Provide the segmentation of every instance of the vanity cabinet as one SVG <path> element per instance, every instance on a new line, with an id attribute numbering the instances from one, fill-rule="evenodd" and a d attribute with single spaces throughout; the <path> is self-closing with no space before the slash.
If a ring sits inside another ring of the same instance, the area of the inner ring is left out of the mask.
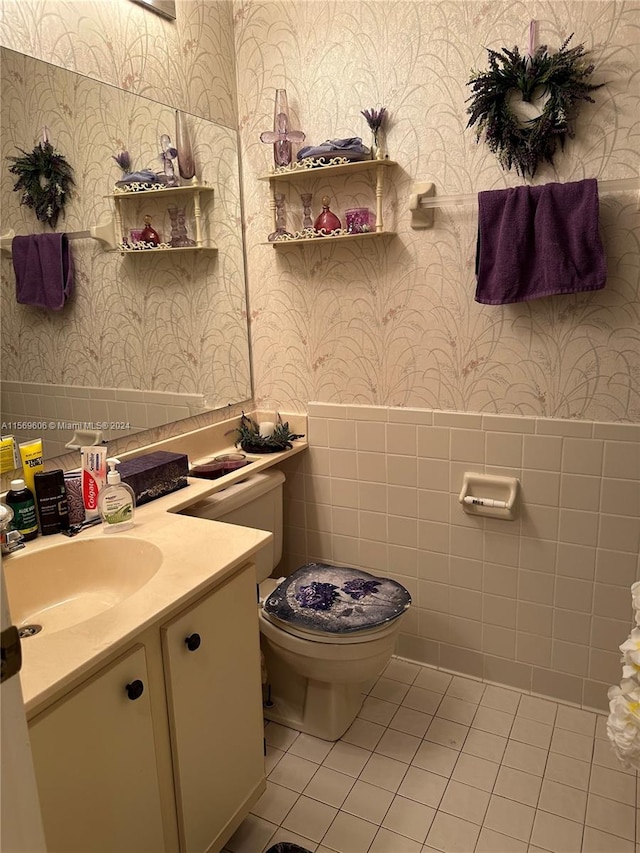
<path id="1" fill-rule="evenodd" d="M 254 566 L 250 564 L 158 625 L 145 629 L 121 654 L 29 722 L 34 763 L 49 853 L 218 853 L 265 789 L 259 635 Z"/>
<path id="2" fill-rule="evenodd" d="M 145 650 L 143 646 L 138 645 L 35 719 L 29 726 L 33 757 L 48 851 L 52 853 L 85 853 L 92 849 L 154 853 L 165 850 L 162 828 L 160 797 Z M 99 848 L 91 847 L 99 839 Z"/>
<path id="3" fill-rule="evenodd" d="M 179 829 L 182 851 L 206 851 L 221 837 L 227 838 L 230 820 L 243 818 L 239 811 L 253 793 L 264 785 L 263 724 L 255 574 L 252 570 L 206 598 L 161 629 Z"/>
<path id="4" fill-rule="evenodd" d="M 279 247 L 294 244 L 305 244 L 341 240 L 351 240 L 384 236 L 392 236 L 395 232 L 384 230 L 383 211 L 384 185 L 385 173 L 397 163 L 389 159 L 331 163 L 327 165 L 314 166 L 312 160 L 296 161 L 288 167 L 281 167 L 266 175 L 260 176 L 258 180 L 270 182 L 270 205 L 273 221 L 273 231 L 276 232 L 278 226 L 276 197 L 278 184 L 292 184 L 297 189 L 308 189 L 310 181 L 324 181 L 340 176 L 352 179 L 357 176 L 373 171 L 375 176 L 375 203 L 376 223 L 375 230 L 361 233 L 348 233 L 345 229 L 344 214 L 339 217 L 343 223 L 342 233 L 325 236 L 321 236 L 311 229 L 290 231 L 289 235 L 263 244 Z M 313 193 L 316 207 L 321 196 L 325 194 L 326 183 L 320 183 L 321 191 Z M 336 212 L 332 205 L 332 213 Z"/>

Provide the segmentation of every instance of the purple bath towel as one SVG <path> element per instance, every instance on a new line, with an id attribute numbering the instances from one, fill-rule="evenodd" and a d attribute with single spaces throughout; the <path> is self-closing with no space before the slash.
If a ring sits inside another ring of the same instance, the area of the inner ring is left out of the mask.
<path id="1" fill-rule="evenodd" d="M 12 252 L 13 264 L 16 276 L 16 299 L 18 303 L 35 306 L 55 311 L 61 310 L 71 294 L 73 283 L 73 264 L 67 237 L 64 233 L 57 232 L 15 237 L 12 242 Z"/>
<path id="2" fill-rule="evenodd" d="M 476 261 L 477 288 L 475 298 L 477 302 L 495 305 L 525 301 L 552 295 L 567 294 L 600 289 L 605 286 L 607 274 L 605 256 L 598 228 L 598 190 L 596 178 L 575 182 L 528 186 L 479 193 L 479 222 Z"/>

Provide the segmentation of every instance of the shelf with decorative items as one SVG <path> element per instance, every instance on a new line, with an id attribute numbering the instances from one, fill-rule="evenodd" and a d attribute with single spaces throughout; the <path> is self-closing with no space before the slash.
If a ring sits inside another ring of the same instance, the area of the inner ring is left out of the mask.
<path id="1" fill-rule="evenodd" d="M 340 156 L 335 157 L 305 158 L 286 166 L 276 167 L 268 174 L 259 176 L 258 180 L 269 182 L 271 192 L 270 207 L 273 215 L 274 231 L 263 244 L 277 246 L 332 240 L 350 240 L 386 236 L 393 236 L 395 232 L 385 231 L 383 216 L 384 183 L 386 170 L 396 165 L 395 161 L 386 158 L 378 159 L 350 160 Z M 323 212 L 313 222 L 310 217 L 310 193 L 305 202 L 305 194 L 301 194 L 304 210 L 303 229 L 292 232 L 286 230 L 283 213 L 283 195 L 277 191 L 277 182 L 295 182 L 319 178 L 348 177 L 371 170 L 375 170 L 375 214 L 365 208 L 354 208 L 346 211 L 346 228 L 329 209 L 329 196 L 323 196 Z"/>
<path id="2" fill-rule="evenodd" d="M 136 254 L 166 252 L 189 252 L 200 251 L 217 252 L 217 246 L 205 242 L 204 227 L 207 218 L 202 208 L 213 198 L 214 188 L 203 184 L 196 183 L 180 186 L 169 186 L 141 181 L 116 186 L 113 192 L 105 196 L 114 201 L 114 210 L 115 228 L 119 241 L 116 248 L 122 254 Z M 171 219 L 171 235 L 168 240 L 162 239 L 152 225 L 153 215 L 144 213 L 144 227 L 129 228 L 125 227 L 126 215 L 124 209 L 128 202 L 154 202 L 149 208 L 157 214 L 159 207 L 156 203 L 165 198 L 172 201 L 165 209 Z M 191 202 L 193 207 L 192 215 L 195 240 L 188 236 L 186 225 L 186 205 Z"/>

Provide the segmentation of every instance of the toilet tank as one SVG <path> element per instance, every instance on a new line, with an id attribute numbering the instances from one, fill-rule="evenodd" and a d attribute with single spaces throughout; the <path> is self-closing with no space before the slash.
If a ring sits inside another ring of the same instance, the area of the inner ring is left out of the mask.
<path id="1" fill-rule="evenodd" d="M 283 519 L 283 484 L 286 476 L 280 471 L 273 468 L 255 474 L 240 482 L 232 485 L 191 506 L 181 510 L 181 514 L 263 530 L 273 533 L 273 541 L 254 556 L 258 583 L 269 577 L 282 558 Z"/>

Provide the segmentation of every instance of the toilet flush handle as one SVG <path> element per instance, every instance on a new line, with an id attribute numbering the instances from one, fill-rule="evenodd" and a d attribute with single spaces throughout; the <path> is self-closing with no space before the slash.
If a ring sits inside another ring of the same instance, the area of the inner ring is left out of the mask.
<path id="1" fill-rule="evenodd" d="M 201 641 L 201 636 L 197 633 L 193 633 L 185 638 L 185 643 L 189 651 L 196 651 L 200 647 Z"/>

